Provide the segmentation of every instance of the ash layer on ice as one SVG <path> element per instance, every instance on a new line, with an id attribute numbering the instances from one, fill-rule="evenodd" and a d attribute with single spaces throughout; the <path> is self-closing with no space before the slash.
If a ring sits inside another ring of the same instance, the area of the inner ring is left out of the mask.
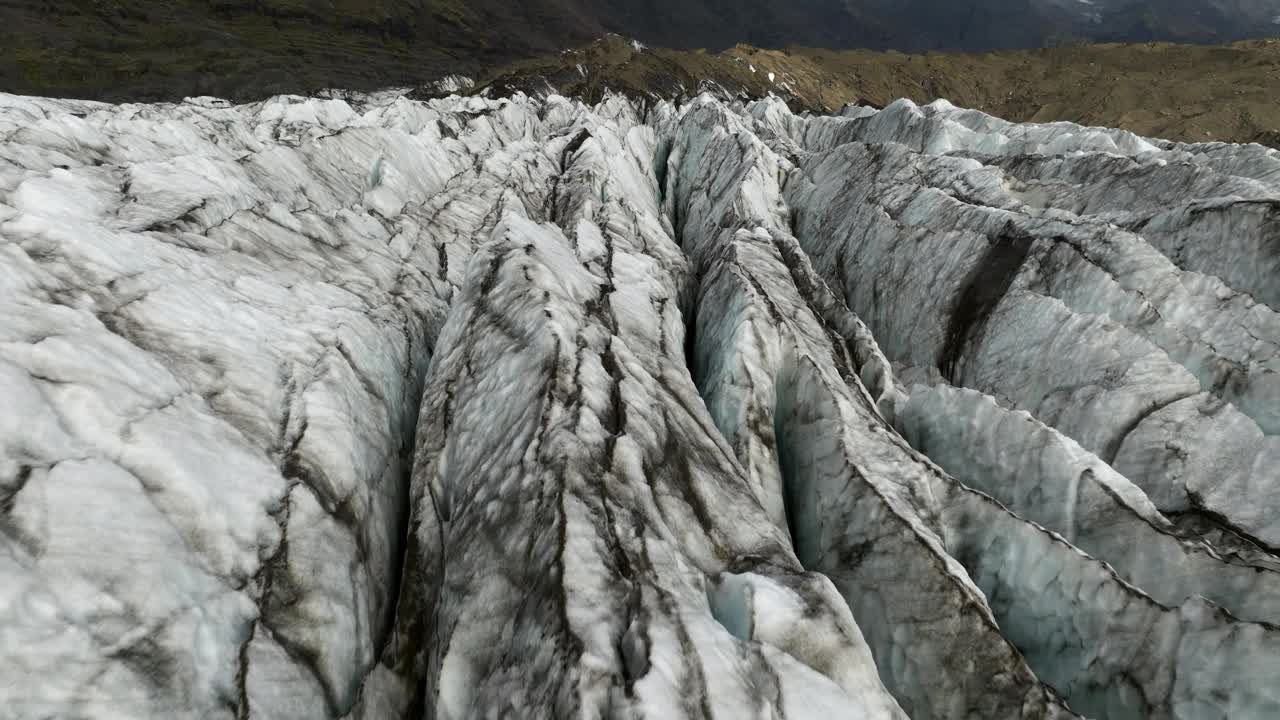
<path id="1" fill-rule="evenodd" d="M 12 718 L 898 718 L 1280 718 L 1280 175 L 1280 153 L 1254 145 L 1178 144 L 1072 124 L 1018 125 L 941 102 L 800 117 L 775 98 L 746 104 L 704 95 L 683 105 L 525 97 L 412 100 L 390 93 L 335 99 L 278 98 L 241 107 L 206 98 L 165 105 L 113 105 L 0 95 L 0 708 Z"/>

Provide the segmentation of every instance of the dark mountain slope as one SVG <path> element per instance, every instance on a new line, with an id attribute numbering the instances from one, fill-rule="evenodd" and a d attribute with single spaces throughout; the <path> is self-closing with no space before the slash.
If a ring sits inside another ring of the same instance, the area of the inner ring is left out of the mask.
<path id="1" fill-rule="evenodd" d="M 723 49 L 740 42 L 757 46 L 931 50 L 980 50 L 1029 48 L 1071 40 L 1216 42 L 1280 33 L 1280 0 L 793 0 L 381 0 L 0 0 L 0 91 L 118 100 L 171 99 L 193 94 L 213 94 L 239 99 L 333 87 L 359 89 L 416 83 L 450 72 L 475 73 L 500 63 L 575 47 L 607 32 L 617 32 L 659 47 Z"/>
<path id="2" fill-rule="evenodd" d="M 244 100 L 281 92 L 305 92 L 325 87 L 367 88 L 416 82 L 454 70 L 467 71 L 551 50 L 562 42 L 581 43 L 603 32 L 602 27 L 582 18 L 570 4 L 556 0 L 508 4 L 485 0 L 185 0 L 3 0 L 0 4 L 0 91 L 118 100 L 168 99 L 193 94 L 212 94 Z"/>

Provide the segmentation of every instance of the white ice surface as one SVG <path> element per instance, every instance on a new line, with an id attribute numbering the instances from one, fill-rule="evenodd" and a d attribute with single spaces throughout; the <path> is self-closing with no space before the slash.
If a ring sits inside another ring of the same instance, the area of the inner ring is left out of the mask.
<path id="1" fill-rule="evenodd" d="M 22 718 L 396 718 L 416 707 L 433 717 L 836 717 L 1276 717 L 1280 480 L 1280 324 L 1274 240 L 1280 203 L 1280 154 L 1255 145 L 1181 144 L 1064 123 L 1016 125 L 941 102 L 797 117 L 779 100 L 640 105 L 612 95 L 594 108 L 557 96 L 410 101 L 396 92 L 329 93 L 235 106 L 211 97 L 157 105 L 118 105 L 0 95 L 0 448 L 0 715 Z"/>

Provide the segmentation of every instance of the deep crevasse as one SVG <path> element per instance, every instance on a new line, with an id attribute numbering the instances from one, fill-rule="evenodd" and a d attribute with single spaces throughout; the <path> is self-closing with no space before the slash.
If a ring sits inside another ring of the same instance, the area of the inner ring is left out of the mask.
<path id="1" fill-rule="evenodd" d="M 592 108 L 561 98 L 411 100 L 388 94 L 324 100 L 287 97 L 235 108 L 213 100 L 121 106 L 0 96 L 0 383 L 16 409 L 0 427 L 0 548 L 0 697 L 17 717 L 295 717 L 648 716 L 1051 717 L 1080 712 L 1093 717 L 1272 717 L 1277 711 L 1276 553 L 1278 378 L 1274 228 L 1280 156 L 1256 146 L 1179 145 L 1068 125 L 1012 125 L 940 102 L 799 118 L 779 102 L 659 104 L 644 117 L 621 97 Z"/>

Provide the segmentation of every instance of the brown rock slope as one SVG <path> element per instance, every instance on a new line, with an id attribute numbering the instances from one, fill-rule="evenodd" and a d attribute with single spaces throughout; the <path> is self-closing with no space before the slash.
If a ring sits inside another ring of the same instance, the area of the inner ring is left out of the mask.
<path id="1" fill-rule="evenodd" d="M 1126 128 L 1140 134 L 1176 140 L 1254 142 L 1280 147 L 1280 40 L 1254 40 L 1222 46 L 1204 46 L 1151 43 L 1138 45 L 1077 45 L 1027 51 L 968 54 L 936 53 L 909 55 L 890 51 L 768 50 L 739 46 L 720 53 L 645 48 L 613 35 L 575 51 L 509 65 L 484 76 L 477 92 L 544 92 L 551 86 L 561 93 L 594 99 L 610 88 L 633 95 L 680 96 L 718 87 L 732 95 L 757 96 L 772 92 L 787 98 L 795 109 L 830 111 L 852 102 L 882 106 L 901 96 L 923 103 L 942 98 L 1011 120 L 1045 122 L 1059 120 Z"/>

